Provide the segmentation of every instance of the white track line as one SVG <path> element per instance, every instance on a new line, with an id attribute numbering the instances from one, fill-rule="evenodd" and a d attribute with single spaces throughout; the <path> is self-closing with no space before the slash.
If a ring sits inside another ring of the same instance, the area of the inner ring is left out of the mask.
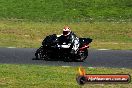
<path id="1" fill-rule="evenodd" d="M 89 67 L 87 68 L 93 69 L 96 67 Z"/>
<path id="2" fill-rule="evenodd" d="M 96 49 L 99 50 L 111 50 L 109 49 Z"/>
<path id="3" fill-rule="evenodd" d="M 15 47 L 6 47 L 9 48 L 17 48 Z"/>
<path id="4" fill-rule="evenodd" d="M 72 67 L 70 66 L 61 66 L 64 67 Z"/>

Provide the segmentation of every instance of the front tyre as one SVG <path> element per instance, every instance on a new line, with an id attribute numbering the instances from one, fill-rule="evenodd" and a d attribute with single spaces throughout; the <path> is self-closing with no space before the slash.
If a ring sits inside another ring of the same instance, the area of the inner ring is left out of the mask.
<path id="1" fill-rule="evenodd" d="M 35 55 L 37 60 L 38 59 L 42 59 L 43 57 L 43 47 L 40 47 L 36 52 Z"/>

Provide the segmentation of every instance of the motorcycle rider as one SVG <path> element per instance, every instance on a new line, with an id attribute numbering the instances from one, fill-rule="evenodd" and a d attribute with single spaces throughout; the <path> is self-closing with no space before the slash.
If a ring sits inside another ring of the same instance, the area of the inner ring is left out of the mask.
<path id="1" fill-rule="evenodd" d="M 66 26 L 63 28 L 63 33 L 60 37 L 62 42 L 63 41 L 64 43 L 64 41 L 68 44 L 69 42 L 72 46 L 71 54 L 72 52 L 72 54 L 76 54 L 79 46 L 79 38 L 74 34 L 75 33 L 71 31 L 70 27 Z"/>

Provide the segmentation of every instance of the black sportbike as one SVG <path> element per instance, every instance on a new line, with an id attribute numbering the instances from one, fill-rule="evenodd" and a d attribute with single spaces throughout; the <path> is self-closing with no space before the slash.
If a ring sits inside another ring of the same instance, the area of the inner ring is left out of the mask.
<path id="1" fill-rule="evenodd" d="M 79 38 L 79 47 L 77 51 L 77 53 L 73 53 L 71 52 L 72 50 L 72 46 L 74 45 L 66 42 L 63 42 L 63 39 L 60 38 L 60 35 L 59 37 L 55 34 L 47 36 L 45 36 L 47 37 L 43 40 L 42 45 L 39 49 L 38 48 L 35 54 L 36 58 L 37 59 L 52 60 L 56 60 L 71 61 L 83 61 L 87 58 L 88 54 L 89 43 L 93 42 L 92 41 L 92 39 L 90 38 Z"/>

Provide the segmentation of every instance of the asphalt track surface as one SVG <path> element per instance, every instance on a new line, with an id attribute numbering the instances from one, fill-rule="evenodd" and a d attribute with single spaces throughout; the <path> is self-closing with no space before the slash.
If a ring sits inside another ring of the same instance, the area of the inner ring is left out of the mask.
<path id="1" fill-rule="evenodd" d="M 79 66 L 96 67 L 108 67 L 125 68 L 132 68 L 132 50 L 101 50 L 89 49 L 89 55 L 87 59 L 83 62 L 72 62 L 56 61 L 51 61 L 37 60 L 33 60 L 33 58 L 35 58 L 34 54 L 36 50 L 37 49 L 29 48 L 0 48 L 0 63 L 11 64 L 31 64 L 42 65 L 59 66 Z"/>

